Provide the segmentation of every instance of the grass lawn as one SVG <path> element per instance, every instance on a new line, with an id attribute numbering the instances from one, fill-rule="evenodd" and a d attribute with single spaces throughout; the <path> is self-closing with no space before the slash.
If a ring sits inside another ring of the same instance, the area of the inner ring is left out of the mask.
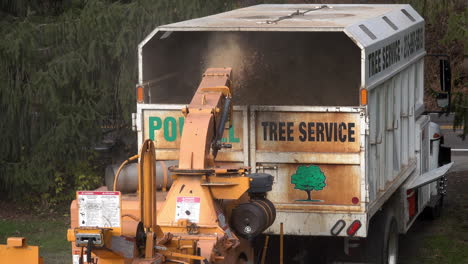
<path id="1" fill-rule="evenodd" d="M 71 247 L 66 238 L 68 225 L 68 221 L 65 217 L 57 218 L 51 218 L 49 219 L 44 217 L 38 218 L 28 216 L 27 219 L 20 219 L 16 218 L 8 219 L 0 219 L 0 244 L 6 244 L 7 237 L 15 236 L 18 237 L 26 237 L 29 245 L 40 246 L 40 255 L 44 258 L 45 264 L 54 264 L 71 263 Z"/>
<path id="2" fill-rule="evenodd" d="M 440 263 L 455 264 L 463 264 L 468 263 L 468 233 L 466 228 L 463 224 L 463 221 L 459 222 L 450 217 L 443 217 L 434 224 L 441 226 L 435 230 L 424 239 L 423 246 L 420 251 L 419 255 L 413 258 L 413 263 L 442 264 Z"/>
<path id="3" fill-rule="evenodd" d="M 449 173 L 448 193 L 441 217 L 433 221 L 425 220 L 418 220 L 409 231 L 407 235 L 403 236 L 404 243 L 400 245 L 400 250 L 403 255 L 400 262 L 404 264 L 417 264 L 421 263 L 428 264 L 464 264 L 468 263 L 468 194 L 467 190 L 468 186 L 468 172 Z"/>
<path id="4" fill-rule="evenodd" d="M 468 187 L 468 175 L 466 173 L 452 173 L 449 178 L 449 193 L 445 209 L 441 218 L 436 220 L 434 224 L 435 227 L 432 234 L 428 235 L 424 242 L 424 247 L 422 251 L 419 260 L 429 264 L 449 263 L 450 264 L 464 264 L 468 263 L 468 193 L 466 188 Z"/>
<path id="5" fill-rule="evenodd" d="M 432 234 L 426 238 L 420 259 L 424 261 L 424 263 L 432 263 L 436 264 L 443 263 L 464 264 L 468 263 L 468 205 L 466 201 L 468 201 L 468 193 L 464 192 L 452 194 L 460 201 L 464 201 L 464 204 L 451 204 L 446 210 L 443 215 L 435 224 L 437 227 Z"/>

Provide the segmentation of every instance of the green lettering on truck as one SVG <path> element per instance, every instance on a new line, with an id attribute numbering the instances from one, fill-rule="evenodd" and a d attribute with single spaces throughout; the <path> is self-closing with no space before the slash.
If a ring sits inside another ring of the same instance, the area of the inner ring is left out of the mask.
<path id="1" fill-rule="evenodd" d="M 175 141 L 177 137 L 177 132 L 176 119 L 173 117 L 166 117 L 164 121 L 164 137 L 166 141 L 171 142 Z"/>
<path id="2" fill-rule="evenodd" d="M 234 126 L 233 123 L 229 129 L 229 142 L 232 143 L 238 143 L 240 142 L 240 138 L 236 138 L 234 134 Z"/>
<path id="3" fill-rule="evenodd" d="M 162 122 L 161 118 L 157 117 L 149 117 L 149 135 L 150 139 L 154 141 L 155 139 L 155 131 L 161 129 L 162 123 Z"/>
<path id="4" fill-rule="evenodd" d="M 149 137 L 151 140 L 155 140 L 155 131 L 163 129 L 164 139 L 169 142 L 174 142 L 177 138 L 177 134 L 182 135 L 184 125 L 184 121 L 185 121 L 184 117 L 179 117 L 177 122 L 176 118 L 172 117 L 167 117 L 163 120 L 159 117 L 150 116 L 149 119 Z M 234 126 L 232 125 L 228 133 L 228 138 L 221 138 L 222 142 L 239 143 L 241 138 L 235 137 Z"/>

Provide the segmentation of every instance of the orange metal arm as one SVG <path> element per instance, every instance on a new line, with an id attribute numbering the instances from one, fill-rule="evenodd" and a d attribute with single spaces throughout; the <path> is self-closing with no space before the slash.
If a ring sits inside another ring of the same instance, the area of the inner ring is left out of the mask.
<path id="1" fill-rule="evenodd" d="M 153 141 L 147 139 L 143 144 L 141 149 L 140 156 L 140 161 L 138 164 L 138 175 L 139 179 L 138 181 L 140 205 L 140 218 L 145 228 L 155 230 L 157 226 L 156 223 L 156 186 L 155 167 L 154 163 L 155 157 L 155 149 Z"/>

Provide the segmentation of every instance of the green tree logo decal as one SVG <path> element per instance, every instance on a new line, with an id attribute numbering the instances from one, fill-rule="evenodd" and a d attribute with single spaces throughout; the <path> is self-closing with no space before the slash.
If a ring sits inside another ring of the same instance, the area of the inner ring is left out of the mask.
<path id="1" fill-rule="evenodd" d="M 307 194 L 307 200 L 296 200 L 299 201 L 322 201 L 320 200 L 311 200 L 311 191 L 314 190 L 318 191 L 323 189 L 326 185 L 325 181 L 326 179 L 324 174 L 318 166 L 311 165 L 309 166 L 299 166 L 296 171 L 296 173 L 291 176 L 291 183 L 296 185 L 294 189 L 304 190 Z"/>

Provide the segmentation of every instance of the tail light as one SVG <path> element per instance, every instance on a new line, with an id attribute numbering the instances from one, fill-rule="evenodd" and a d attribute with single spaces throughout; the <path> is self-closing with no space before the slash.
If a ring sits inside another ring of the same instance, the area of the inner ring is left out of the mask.
<path id="1" fill-rule="evenodd" d="M 340 235 L 339 234 L 344 228 L 346 224 L 344 220 L 338 220 L 331 230 L 331 234 L 334 236 Z"/>
<path id="2" fill-rule="evenodd" d="M 137 102 L 140 103 L 144 103 L 144 87 L 140 85 L 138 85 L 136 90 L 137 96 Z"/>
<path id="3" fill-rule="evenodd" d="M 361 96 L 360 100 L 361 98 L 361 105 L 367 105 L 368 101 L 368 94 L 366 89 L 361 89 L 360 92 Z"/>
<path id="4" fill-rule="evenodd" d="M 354 234 L 359 230 L 362 225 L 360 221 L 358 220 L 356 220 L 352 222 L 352 224 L 348 227 L 347 231 L 347 235 L 350 236 L 356 235 Z"/>

